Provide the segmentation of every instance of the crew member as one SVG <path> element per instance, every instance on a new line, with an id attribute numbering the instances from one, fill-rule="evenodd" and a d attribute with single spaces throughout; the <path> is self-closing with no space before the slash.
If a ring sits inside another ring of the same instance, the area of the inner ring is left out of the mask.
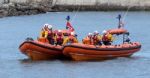
<path id="1" fill-rule="evenodd" d="M 58 33 L 57 33 L 55 41 L 56 45 L 62 45 L 64 40 L 64 38 L 63 34 L 61 30 L 58 30 Z"/>
<path id="2" fill-rule="evenodd" d="M 86 37 L 82 40 L 83 44 L 93 45 L 92 33 L 89 33 L 87 37 Z"/>
<path id="3" fill-rule="evenodd" d="M 49 44 L 54 45 L 54 34 L 52 29 L 52 25 L 48 25 L 47 29 L 48 27 L 48 34 L 47 38 L 49 42 Z"/>
<path id="4" fill-rule="evenodd" d="M 67 37 L 64 39 L 63 45 L 68 44 L 74 43 L 78 43 L 78 41 L 76 36 L 74 32 L 70 32 L 72 33 Z"/>
<path id="5" fill-rule="evenodd" d="M 102 40 L 104 45 L 111 45 L 111 43 L 114 39 L 112 35 L 113 34 L 111 34 L 105 30 L 103 32 Z"/>
<path id="6" fill-rule="evenodd" d="M 96 45 L 102 45 L 101 40 L 102 39 L 101 35 L 99 35 L 98 31 L 94 31 L 93 36 L 93 44 Z"/>
<path id="7" fill-rule="evenodd" d="M 45 24 L 40 33 L 40 38 L 39 36 L 38 41 L 46 43 L 47 42 L 48 42 L 47 38 L 48 34 L 48 25 L 50 24 Z"/>

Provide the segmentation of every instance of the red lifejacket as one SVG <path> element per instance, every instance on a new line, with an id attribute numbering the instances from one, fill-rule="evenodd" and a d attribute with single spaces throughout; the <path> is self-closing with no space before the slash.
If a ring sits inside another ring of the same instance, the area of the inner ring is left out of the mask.
<path id="1" fill-rule="evenodd" d="M 62 42 L 63 40 L 63 36 L 62 35 L 60 36 L 58 35 L 56 40 L 58 41 L 56 42 Z"/>
<path id="2" fill-rule="evenodd" d="M 48 31 L 48 36 L 49 38 L 53 38 L 54 34 L 53 31 Z"/>
<path id="3" fill-rule="evenodd" d="M 108 35 L 103 35 L 102 40 L 103 41 L 110 41 L 108 37 Z"/>
<path id="4" fill-rule="evenodd" d="M 93 39 L 93 43 L 97 43 L 98 42 L 98 38 L 97 35 L 95 35 L 91 38 Z"/>
<path id="5" fill-rule="evenodd" d="M 92 39 L 95 41 L 99 40 L 98 39 L 97 35 L 95 35 L 95 37 L 94 35 Z"/>

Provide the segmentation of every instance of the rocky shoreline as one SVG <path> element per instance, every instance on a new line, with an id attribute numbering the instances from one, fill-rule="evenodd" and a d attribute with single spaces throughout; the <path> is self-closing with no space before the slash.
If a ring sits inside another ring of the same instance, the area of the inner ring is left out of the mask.
<path id="1" fill-rule="evenodd" d="M 62 5 L 53 5 L 52 0 L 48 0 L 45 2 L 38 2 L 22 3 L 12 3 L 4 4 L 0 5 L 0 18 L 2 17 L 13 16 L 28 15 L 33 15 L 41 13 L 51 12 L 62 11 L 78 11 L 76 10 L 81 11 L 119 11 L 117 10 L 122 11 L 120 10 L 126 11 L 129 7 L 129 6 L 112 5 L 110 3 L 109 7 L 108 4 L 99 5 L 95 6 L 80 6 L 66 5 L 68 6 Z M 131 7 L 130 6 L 130 11 L 150 11 L 150 7 L 148 6 L 142 6 L 144 7 L 138 6 L 133 6 L 135 7 Z"/>
<path id="2" fill-rule="evenodd" d="M 34 3 L 36 2 L 26 3 L 14 3 L 2 4 L 0 7 L 0 17 L 13 16 L 28 15 L 32 15 L 41 13 L 45 13 L 51 11 L 53 10 L 51 10 L 52 6 L 51 4 L 53 4 L 49 1 L 45 2 L 41 3 L 42 2 L 36 3 L 38 2 Z"/>

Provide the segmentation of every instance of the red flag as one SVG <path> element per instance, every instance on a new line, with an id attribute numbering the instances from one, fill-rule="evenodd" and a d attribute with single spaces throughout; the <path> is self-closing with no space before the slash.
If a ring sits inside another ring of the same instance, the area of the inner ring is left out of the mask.
<path id="1" fill-rule="evenodd" d="M 69 21 L 67 21 L 66 28 L 67 29 L 74 31 L 74 29 Z"/>
<path id="2" fill-rule="evenodd" d="M 72 26 L 69 21 L 68 21 L 66 25 L 66 27 L 71 28 L 72 28 Z"/>

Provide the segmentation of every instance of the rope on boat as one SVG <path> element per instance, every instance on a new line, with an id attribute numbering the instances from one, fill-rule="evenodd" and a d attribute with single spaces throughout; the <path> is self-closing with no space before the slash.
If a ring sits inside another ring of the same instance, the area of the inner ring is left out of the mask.
<path id="1" fill-rule="evenodd" d="M 124 21 L 131 7 L 134 7 L 130 5 L 129 5 L 126 12 L 125 13 L 122 19 L 122 21 Z"/>
<path id="2" fill-rule="evenodd" d="M 122 20 L 124 21 L 129 11 L 129 9 L 132 7 L 128 7 L 128 8 L 124 15 Z"/>
<path id="3" fill-rule="evenodd" d="M 78 12 L 79 12 L 80 8 L 80 4 L 79 7 L 77 6 L 78 7 L 76 11 L 75 10 L 75 14 L 70 22 L 73 23 L 76 17 Z M 75 4 L 76 4 L 76 3 L 75 2 Z"/>

